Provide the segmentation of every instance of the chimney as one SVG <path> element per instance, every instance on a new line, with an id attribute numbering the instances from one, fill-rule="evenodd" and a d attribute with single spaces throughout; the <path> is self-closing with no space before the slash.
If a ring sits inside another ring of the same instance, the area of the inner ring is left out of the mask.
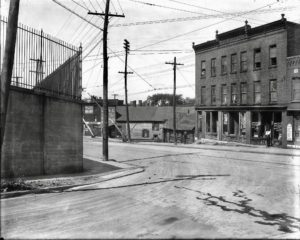
<path id="1" fill-rule="evenodd" d="M 245 24 L 245 35 L 248 36 L 248 25 L 249 27 L 248 22 L 246 19 Z"/>
<path id="2" fill-rule="evenodd" d="M 136 107 L 136 100 L 132 101 L 131 100 L 130 105 Z"/>
<path id="3" fill-rule="evenodd" d="M 218 29 L 217 31 L 216 29 L 216 40 L 219 41 Z"/>
<path id="4" fill-rule="evenodd" d="M 281 20 L 284 24 L 285 29 L 286 27 L 286 21 L 285 14 L 281 14 Z"/>

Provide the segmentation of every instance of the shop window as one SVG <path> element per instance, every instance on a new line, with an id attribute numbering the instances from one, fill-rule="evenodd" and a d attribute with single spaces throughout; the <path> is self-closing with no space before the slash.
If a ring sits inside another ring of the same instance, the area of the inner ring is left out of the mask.
<path id="1" fill-rule="evenodd" d="M 202 86 L 201 89 L 201 97 L 200 95 L 201 99 L 200 100 L 202 105 L 206 104 L 205 103 L 206 97 L 205 94 L 206 96 L 206 90 L 205 86 Z"/>
<path id="2" fill-rule="evenodd" d="M 231 113 L 229 115 L 229 134 L 235 134 L 235 122 L 234 115 L 235 114 Z"/>
<path id="3" fill-rule="evenodd" d="M 201 61 L 201 78 L 205 78 L 206 76 L 206 61 Z"/>
<path id="4" fill-rule="evenodd" d="M 240 62 L 240 68 L 241 72 L 246 72 L 247 70 L 247 53 L 248 52 L 244 51 L 242 53 L 241 51 Z"/>
<path id="5" fill-rule="evenodd" d="M 274 112 L 274 117 L 273 134 L 273 138 L 276 140 L 281 141 L 282 135 L 282 116 L 281 112 Z"/>
<path id="6" fill-rule="evenodd" d="M 226 134 L 228 133 L 228 122 L 229 114 L 228 113 L 224 113 L 223 116 L 223 133 Z"/>
<path id="7" fill-rule="evenodd" d="M 259 112 L 253 112 L 252 115 L 251 127 L 252 131 L 250 132 L 252 132 L 252 136 L 253 138 L 257 138 L 261 137 L 260 131 L 261 125 L 261 117 Z"/>
<path id="8" fill-rule="evenodd" d="M 254 103 L 256 104 L 260 104 L 261 102 L 261 83 L 259 82 L 254 82 Z"/>
<path id="9" fill-rule="evenodd" d="M 245 136 L 246 134 L 246 115 L 243 111 L 241 114 L 240 112 L 240 125 L 239 123 L 240 129 L 240 134 L 241 136 Z"/>
<path id="10" fill-rule="evenodd" d="M 269 49 L 269 53 L 270 59 L 269 61 L 270 67 L 274 67 L 277 66 L 277 49 L 276 45 L 271 45 Z"/>
<path id="11" fill-rule="evenodd" d="M 260 69 L 261 67 L 261 49 L 259 48 L 255 49 L 254 50 L 254 70 Z"/>
<path id="12" fill-rule="evenodd" d="M 211 76 L 214 77 L 216 76 L 216 58 L 212 58 L 214 59 L 211 59 Z"/>
<path id="13" fill-rule="evenodd" d="M 236 84 L 232 84 L 231 87 L 231 103 L 233 104 L 237 104 L 237 88 Z"/>
<path id="14" fill-rule="evenodd" d="M 231 73 L 236 73 L 237 71 L 237 54 L 232 54 L 231 57 Z"/>
<path id="15" fill-rule="evenodd" d="M 216 104 L 216 86 L 211 86 L 211 104 L 214 105 Z"/>
<path id="16" fill-rule="evenodd" d="M 300 101 L 300 78 L 295 78 L 294 80 L 293 78 L 292 85 L 292 101 Z"/>
<path id="17" fill-rule="evenodd" d="M 247 83 L 241 83 L 241 104 L 247 104 Z"/>
<path id="18" fill-rule="evenodd" d="M 152 126 L 152 130 L 155 131 L 159 131 L 159 123 L 153 123 Z"/>
<path id="19" fill-rule="evenodd" d="M 210 132 L 210 112 L 206 112 L 206 132 Z"/>
<path id="20" fill-rule="evenodd" d="M 212 131 L 213 133 L 217 133 L 217 126 L 218 116 L 218 112 L 217 111 L 213 111 L 212 114 Z"/>
<path id="21" fill-rule="evenodd" d="M 226 105 L 227 103 L 227 86 L 226 85 L 222 85 L 221 88 L 221 99 L 222 105 Z"/>
<path id="22" fill-rule="evenodd" d="M 277 81 L 275 80 L 270 80 L 270 102 L 277 102 Z"/>
<path id="23" fill-rule="evenodd" d="M 222 75 L 226 75 L 227 73 L 227 57 L 226 56 L 222 56 L 221 59 L 221 73 Z"/>

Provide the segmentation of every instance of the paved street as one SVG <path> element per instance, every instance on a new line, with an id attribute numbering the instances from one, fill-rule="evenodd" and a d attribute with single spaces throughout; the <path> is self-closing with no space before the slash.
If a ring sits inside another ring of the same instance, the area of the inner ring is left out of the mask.
<path id="1" fill-rule="evenodd" d="M 1 200 L 1 236 L 5 238 L 187 238 L 246 238 L 283 237 L 287 234 L 300 232 L 300 157 L 260 153 L 237 152 L 237 147 L 226 148 L 226 152 L 222 146 L 214 146 L 215 150 L 211 150 L 192 148 L 123 143 L 111 142 L 110 147 L 110 158 L 117 161 L 145 168 L 144 172 L 121 178 L 87 186 L 78 187 L 61 193 L 52 193 L 33 195 Z M 99 158 L 102 151 L 100 141 L 84 141 L 84 152 L 86 157 Z"/>

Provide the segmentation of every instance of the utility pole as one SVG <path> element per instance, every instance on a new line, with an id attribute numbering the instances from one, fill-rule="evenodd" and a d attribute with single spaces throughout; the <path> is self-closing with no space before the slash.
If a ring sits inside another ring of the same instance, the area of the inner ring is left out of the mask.
<path id="1" fill-rule="evenodd" d="M 107 45 L 107 38 L 108 32 L 109 17 L 125 17 L 124 15 L 110 14 L 109 12 L 110 0 L 106 0 L 106 2 L 105 13 L 91 12 L 87 12 L 89 13 L 87 14 L 104 16 L 103 38 L 103 139 L 102 144 L 103 158 L 104 162 L 109 160 L 108 149 L 108 66 Z"/>
<path id="2" fill-rule="evenodd" d="M 124 74 L 125 86 L 125 96 L 126 112 L 126 116 L 127 130 L 127 134 L 128 142 L 131 142 L 130 128 L 129 121 L 129 112 L 128 105 L 127 88 L 127 74 L 133 74 L 133 72 L 128 72 L 127 69 L 127 63 L 128 55 L 130 47 L 128 40 L 125 39 L 124 41 L 125 57 L 125 71 L 123 72 L 118 72 Z"/>
<path id="3" fill-rule="evenodd" d="M 5 126 L 7 111 L 9 95 L 9 91 L 11 83 L 14 61 L 14 56 L 17 32 L 18 23 L 19 7 L 20 0 L 11 0 L 10 3 L 8 20 L 6 32 L 6 37 L 4 54 L 4 58 L 2 67 L 1 78 L 1 149 L 3 144 L 4 136 Z"/>
<path id="4" fill-rule="evenodd" d="M 167 62 L 164 64 L 169 64 L 173 65 L 174 76 L 174 80 L 173 95 L 173 124 L 174 140 L 174 144 L 177 145 L 177 141 L 176 126 L 176 66 L 179 65 L 184 65 L 180 63 L 177 63 L 176 61 L 176 57 L 174 57 L 174 62 Z"/>

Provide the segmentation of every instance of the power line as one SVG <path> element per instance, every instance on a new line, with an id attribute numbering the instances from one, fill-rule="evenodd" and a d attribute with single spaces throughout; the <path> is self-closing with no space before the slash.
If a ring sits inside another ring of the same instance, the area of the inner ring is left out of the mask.
<path id="1" fill-rule="evenodd" d="M 62 7 L 68 11 L 72 12 L 73 14 L 85 21 L 89 23 L 96 28 L 102 31 L 104 30 L 102 29 L 90 21 L 88 21 L 88 20 L 77 13 L 73 11 L 61 3 L 56 0 L 52 0 L 52 1 Z"/>
<path id="2" fill-rule="evenodd" d="M 88 11 L 90 10 L 86 7 L 82 5 L 74 0 L 71 1 L 73 2 L 82 8 Z"/>
<path id="3" fill-rule="evenodd" d="M 271 6 L 279 2 L 277 2 L 277 1 L 271 4 L 268 4 L 264 6 L 247 12 L 239 15 L 238 16 L 234 16 L 231 18 L 226 19 L 218 22 L 216 23 L 211 24 L 204 27 L 199 28 L 195 29 L 194 30 L 179 34 L 169 38 L 161 40 L 151 44 L 140 47 L 133 50 L 138 50 L 152 46 L 177 38 L 193 33 L 210 27 L 216 25 L 220 24 L 237 17 L 243 15 L 245 15 L 247 13 L 250 13 L 266 7 Z M 131 0 L 129 1 L 134 1 L 132 0 Z"/>

